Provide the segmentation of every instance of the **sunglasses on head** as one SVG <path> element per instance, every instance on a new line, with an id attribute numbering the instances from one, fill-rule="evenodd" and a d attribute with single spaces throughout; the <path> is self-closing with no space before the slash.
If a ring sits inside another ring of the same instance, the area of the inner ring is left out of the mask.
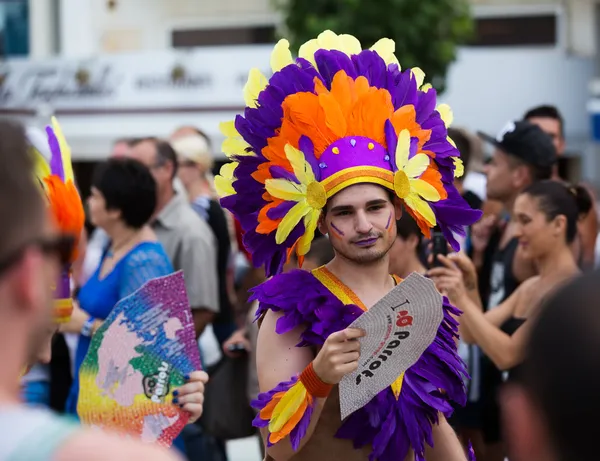
<path id="1" fill-rule="evenodd" d="M 4 258 L 0 259 L 0 274 L 19 261 L 27 249 L 33 247 L 38 248 L 43 254 L 48 256 L 57 257 L 62 266 L 67 265 L 70 261 L 75 245 L 75 237 L 68 234 L 61 234 L 54 236 L 44 236 L 33 239 L 23 244 Z"/>

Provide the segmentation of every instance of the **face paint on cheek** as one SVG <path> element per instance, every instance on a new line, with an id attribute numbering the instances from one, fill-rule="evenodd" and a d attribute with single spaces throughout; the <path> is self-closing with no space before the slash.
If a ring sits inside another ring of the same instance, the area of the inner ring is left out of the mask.
<path id="1" fill-rule="evenodd" d="M 331 227 L 333 230 L 332 234 L 338 238 L 342 238 L 345 234 L 332 222 L 331 223 Z"/>
<path id="2" fill-rule="evenodd" d="M 391 229 L 392 216 L 392 212 L 390 212 L 390 214 L 388 218 L 387 225 L 386 223 L 385 229 L 389 232 Z"/>

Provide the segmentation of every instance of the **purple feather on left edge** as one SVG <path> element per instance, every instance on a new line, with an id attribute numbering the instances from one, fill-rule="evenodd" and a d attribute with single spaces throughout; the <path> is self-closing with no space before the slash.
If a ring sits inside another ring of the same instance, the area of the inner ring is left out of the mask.
<path id="1" fill-rule="evenodd" d="M 62 162 L 62 157 L 58 140 L 54 132 L 50 126 L 46 126 L 46 131 L 48 138 L 49 145 L 51 153 L 50 166 L 51 174 L 56 175 L 64 182 L 65 178 L 64 174 L 64 170 Z"/>
<path id="2" fill-rule="evenodd" d="M 403 386 L 398 401 L 389 387 L 381 392 L 366 405 L 344 420 L 336 434 L 338 438 L 352 440 L 355 448 L 371 445 L 370 461 L 396 461 L 404 458 L 410 449 L 414 450 L 416 460 L 424 460 L 425 445 L 433 445 L 432 425 L 439 422 L 439 414 L 449 417 L 453 411 L 450 400 L 462 405 L 466 404 L 466 392 L 463 378 L 467 376 L 466 366 L 457 353 L 455 339 L 458 335 L 458 324 L 454 317 L 462 313 L 443 298 L 444 318 L 434 341 L 416 363 L 406 371 Z M 291 271 L 274 277 L 255 288 L 250 299 L 260 301 L 257 318 L 269 310 L 283 314 L 278 320 L 276 330 L 280 334 L 300 326 L 305 327 L 298 347 L 309 346 L 321 346 L 331 333 L 342 330 L 352 323 L 362 312 L 358 306 L 345 305 L 308 271 Z M 265 406 L 275 392 L 291 387 L 296 378 L 281 385 L 269 392 L 259 395 L 254 406 L 259 409 Z M 308 425 L 310 415 L 305 415 L 297 427 L 297 432 L 290 434 L 292 443 L 298 445 L 304 433 L 304 424 Z M 257 418 L 255 424 L 263 428 L 267 423 Z M 440 393 L 439 389 L 445 389 L 445 394 Z"/>

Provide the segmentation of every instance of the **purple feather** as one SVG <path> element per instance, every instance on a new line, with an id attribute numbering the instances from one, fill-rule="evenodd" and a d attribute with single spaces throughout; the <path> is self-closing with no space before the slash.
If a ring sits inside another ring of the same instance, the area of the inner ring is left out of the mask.
<path id="1" fill-rule="evenodd" d="M 435 109 L 436 105 L 436 98 L 437 94 L 435 89 L 431 88 L 428 92 L 419 92 L 418 100 L 416 106 L 416 115 L 417 113 L 416 121 L 420 124 L 424 122 L 428 119 Z"/>
<path id="2" fill-rule="evenodd" d="M 321 180 L 321 170 L 318 165 L 318 161 L 314 153 L 314 146 L 311 140 L 306 136 L 301 136 L 299 143 L 299 148 L 303 153 L 307 162 L 311 167 L 316 180 L 319 181 Z"/>
<path id="3" fill-rule="evenodd" d="M 386 139 L 387 149 L 390 164 L 393 172 L 399 171 L 395 160 L 395 152 L 397 147 L 398 137 L 395 132 L 395 130 L 389 118 L 385 123 L 384 131 Z"/>
<path id="4" fill-rule="evenodd" d="M 267 211 L 267 215 L 270 219 L 274 220 L 281 219 L 286 215 L 295 204 L 295 203 L 291 201 L 287 201 L 282 203 L 276 207 L 271 209 Z"/>
<path id="5" fill-rule="evenodd" d="M 285 179 L 296 184 L 300 184 L 300 183 L 294 174 L 290 172 L 283 167 L 278 165 L 274 165 L 269 167 L 269 172 L 270 170 L 271 176 L 275 179 Z"/>
<path id="6" fill-rule="evenodd" d="M 458 355 L 455 342 L 457 323 L 452 316 L 461 313 L 444 298 L 444 319 L 440 325 L 436 339 L 414 365 L 406 371 L 402 390 L 398 401 L 389 387 L 381 392 L 362 408 L 344 419 L 335 437 L 352 440 L 356 448 L 371 445 L 373 450 L 370 459 L 381 461 L 395 461 L 403 458 L 411 447 L 415 452 L 416 459 L 424 459 L 425 444 L 432 445 L 433 439 L 432 424 L 438 424 L 440 412 L 448 416 L 453 412 L 449 400 L 464 405 L 466 398 L 463 377 L 466 376 L 466 367 Z M 269 310 L 282 313 L 277 325 L 277 331 L 293 329 L 300 326 L 304 327 L 301 346 L 320 346 L 331 333 L 345 328 L 363 312 L 357 306 L 344 305 L 309 272 L 295 271 L 276 276 L 254 288 L 250 299 L 260 301 L 257 318 Z M 299 443 L 304 433 L 298 428 L 298 440 L 291 443 Z M 446 395 L 442 394 L 438 389 L 445 389 Z M 302 423 L 308 425 L 308 421 Z"/>
<path id="7" fill-rule="evenodd" d="M 50 126 L 46 126 L 46 132 L 48 137 L 48 141 L 51 153 L 50 168 L 51 174 L 56 175 L 64 182 L 65 180 L 64 170 L 60 148 L 59 142 L 53 130 Z"/>
<path id="8" fill-rule="evenodd" d="M 331 89 L 331 85 L 333 78 L 339 71 L 343 70 L 346 74 L 352 78 L 356 78 L 356 72 L 352 60 L 343 52 L 335 50 L 324 50 L 320 49 L 315 54 L 315 60 L 318 69 L 328 89 Z"/>
<path id="9" fill-rule="evenodd" d="M 293 231 L 289 239 L 281 245 L 276 244 L 274 236 L 255 232 L 260 211 L 268 202 L 263 198 L 265 186 L 250 176 L 267 161 L 262 152 L 269 139 L 280 132 L 284 112 L 282 106 L 288 96 L 303 92 L 314 93 L 316 78 L 328 88 L 336 73 L 343 69 L 352 78 L 362 74 L 373 87 L 387 89 L 395 109 L 408 105 L 414 105 L 417 120 L 424 130 L 430 130 L 429 140 L 425 143 L 424 150 L 432 151 L 445 188 L 450 191 L 453 183 L 455 166 L 450 157 L 457 155 L 457 151 L 447 140 L 447 130 L 439 114 L 435 109 L 436 95 L 433 89 L 425 93 L 419 90 L 410 68 L 402 72 L 396 64 L 387 65 L 376 52 L 366 50 L 350 58 L 340 51 L 320 50 L 315 54 L 316 66 L 299 57 L 294 64 L 285 67 L 271 77 L 267 86 L 258 96 L 257 107 L 245 109 L 244 114 L 236 117 L 235 127 L 257 156 L 241 156 L 236 159 L 239 163 L 233 185 L 236 194 L 223 199 L 222 204 L 241 222 L 244 233 L 244 244 L 252 255 L 252 261 L 255 266 L 264 266 L 268 276 L 280 273 L 287 258 L 287 252 L 305 230 L 302 222 Z M 464 202 L 450 198 L 431 205 L 445 237 L 456 247 L 457 243 L 454 234 L 460 234 L 466 226 L 479 218 L 478 212 L 470 212 Z M 313 151 L 312 142 L 307 136 L 301 136 L 299 146 L 312 168 L 316 178 L 320 181 L 321 170 Z M 394 155 L 397 138 L 391 125 L 388 121 L 384 127 L 390 159 L 391 170 L 395 171 Z M 315 324 L 319 334 L 329 329 L 328 320 L 318 319 Z M 294 180 L 291 176 L 280 168 L 272 168 L 273 176 Z M 269 212 L 269 216 L 280 216 L 286 210 L 283 206 Z M 309 332 L 306 339 L 314 340 L 315 332 Z"/>
<path id="10" fill-rule="evenodd" d="M 377 88 L 386 88 L 388 79 L 388 74 L 387 67 L 384 60 L 375 52 L 370 50 L 363 50 L 360 54 L 352 57 L 352 59 L 357 70 L 358 75 L 366 77 L 369 81 L 371 85 Z"/>

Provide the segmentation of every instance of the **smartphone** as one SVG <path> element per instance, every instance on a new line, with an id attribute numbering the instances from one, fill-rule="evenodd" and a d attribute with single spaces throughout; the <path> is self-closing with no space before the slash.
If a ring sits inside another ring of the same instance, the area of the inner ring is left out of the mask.
<path id="1" fill-rule="evenodd" d="M 433 259 L 432 263 L 432 267 L 439 267 L 444 265 L 438 260 L 437 256 L 441 254 L 442 255 L 447 256 L 448 252 L 448 244 L 439 226 L 436 226 L 432 232 L 432 255 Z"/>

